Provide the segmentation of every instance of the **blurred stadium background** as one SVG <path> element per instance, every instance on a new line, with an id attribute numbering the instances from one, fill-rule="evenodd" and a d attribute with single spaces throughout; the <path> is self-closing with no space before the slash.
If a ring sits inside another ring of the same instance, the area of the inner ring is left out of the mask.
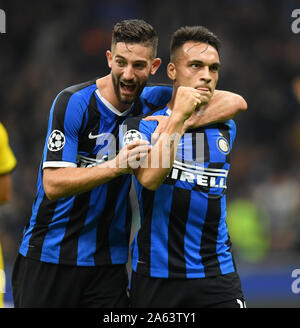
<path id="1" fill-rule="evenodd" d="M 182 25 L 205 25 L 217 34 L 223 42 L 221 53 L 222 66 L 218 88 L 236 92 L 244 96 L 248 103 L 249 110 L 236 118 L 238 133 L 232 156 L 232 169 L 229 177 L 228 202 L 228 222 L 248 307 L 300 307 L 300 294 L 292 293 L 292 271 L 300 267 L 300 64 L 300 34 L 294 34 L 290 26 L 294 20 L 291 16 L 293 10 L 300 7 L 300 0 L 219 0 L 201 1 L 147 0 L 39 1 L 0 0 L 0 8 L 6 12 L 6 34 L 0 34 L 0 119 L 6 126 L 10 136 L 10 142 L 18 160 L 18 165 L 13 175 L 15 191 L 13 202 L 0 208 L 0 237 L 5 259 L 7 279 L 6 307 L 12 306 L 10 276 L 24 226 L 29 218 L 35 193 L 37 173 L 45 137 L 48 113 L 56 94 L 65 87 L 109 73 L 105 57 L 105 50 L 110 48 L 111 27 L 120 19 L 141 18 L 152 24 L 159 33 L 159 55 L 164 63 L 151 82 L 169 82 L 165 72 L 169 57 L 169 40 L 172 33 Z M 135 208 L 134 229 L 138 224 L 138 214 Z"/>

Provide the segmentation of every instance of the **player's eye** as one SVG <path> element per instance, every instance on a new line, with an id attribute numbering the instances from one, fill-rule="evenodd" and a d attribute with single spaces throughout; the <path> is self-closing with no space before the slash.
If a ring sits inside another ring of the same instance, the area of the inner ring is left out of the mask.
<path id="1" fill-rule="evenodd" d="M 126 65 L 125 61 L 120 60 L 116 60 L 117 65 L 121 67 L 124 67 Z"/>
<path id="2" fill-rule="evenodd" d="M 134 63 L 134 68 L 139 69 L 143 69 L 147 66 L 146 65 L 145 63 L 136 63 L 135 65 Z"/>
<path id="3" fill-rule="evenodd" d="M 213 65 L 211 66 L 210 67 L 210 71 L 214 72 L 218 72 L 220 67 L 217 65 Z"/>

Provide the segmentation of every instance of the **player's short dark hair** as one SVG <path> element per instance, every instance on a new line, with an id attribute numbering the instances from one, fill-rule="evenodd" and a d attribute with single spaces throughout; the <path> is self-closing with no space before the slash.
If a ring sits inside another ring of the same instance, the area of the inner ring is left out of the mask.
<path id="1" fill-rule="evenodd" d="M 172 61 L 176 52 L 184 44 L 189 41 L 200 42 L 206 43 L 212 46 L 216 49 L 218 53 L 221 45 L 219 38 L 212 32 L 205 27 L 201 26 L 186 26 L 180 28 L 173 33 L 170 44 L 170 56 Z"/>
<path id="2" fill-rule="evenodd" d="M 136 43 L 140 43 L 152 48 L 152 53 L 153 57 L 156 57 L 157 52 L 158 38 L 157 34 L 154 28 L 143 20 L 137 19 L 132 19 L 128 20 L 124 20 L 116 24 L 113 29 L 112 36 L 112 48 L 116 43 L 121 42 L 129 43 L 133 44 Z"/>

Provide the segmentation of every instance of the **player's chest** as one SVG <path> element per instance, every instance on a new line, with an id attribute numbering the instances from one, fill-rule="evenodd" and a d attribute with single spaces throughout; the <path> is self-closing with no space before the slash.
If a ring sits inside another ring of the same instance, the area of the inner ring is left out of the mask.
<path id="1" fill-rule="evenodd" d="M 184 162 L 209 163 L 216 163 L 229 162 L 230 158 L 231 147 L 230 142 L 230 132 L 226 129 L 222 129 L 213 128 L 209 129 L 198 129 L 200 130 L 185 133 L 179 142 L 178 145 L 175 158 L 179 161 Z"/>
<path id="2" fill-rule="evenodd" d="M 79 137 L 78 144 L 78 156 L 82 161 L 83 157 L 87 163 L 94 164 L 97 160 L 97 164 L 114 158 L 118 152 L 120 147 L 119 138 L 119 128 L 125 118 L 119 118 L 115 119 L 111 118 L 109 119 L 103 119 L 99 121 L 95 121 L 92 125 L 91 122 L 85 129 L 83 134 Z"/>

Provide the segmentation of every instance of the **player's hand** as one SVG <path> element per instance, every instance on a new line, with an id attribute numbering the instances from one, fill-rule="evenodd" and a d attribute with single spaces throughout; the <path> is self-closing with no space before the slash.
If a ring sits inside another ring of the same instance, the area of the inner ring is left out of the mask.
<path id="1" fill-rule="evenodd" d="M 120 151 L 115 160 L 116 162 L 117 167 L 120 169 L 122 174 L 131 173 L 132 169 L 134 169 L 138 167 L 144 160 L 147 156 L 149 151 L 151 148 L 148 141 L 146 140 L 137 140 L 123 147 Z"/>
<path id="2" fill-rule="evenodd" d="M 153 133 L 151 137 L 151 141 L 152 145 L 154 145 L 158 139 L 161 133 L 163 133 L 168 122 L 169 117 L 168 116 L 158 115 L 156 116 L 148 116 L 144 118 L 144 120 L 149 121 L 156 121 L 158 122 L 158 126 L 157 127 Z"/>
<path id="3" fill-rule="evenodd" d="M 195 88 L 189 87 L 180 86 L 177 91 L 177 94 L 176 94 L 174 106 L 172 112 L 172 116 L 174 117 L 175 116 L 180 119 L 184 121 L 188 119 L 201 104 L 202 103 L 201 99 L 201 95 L 199 91 Z"/>

